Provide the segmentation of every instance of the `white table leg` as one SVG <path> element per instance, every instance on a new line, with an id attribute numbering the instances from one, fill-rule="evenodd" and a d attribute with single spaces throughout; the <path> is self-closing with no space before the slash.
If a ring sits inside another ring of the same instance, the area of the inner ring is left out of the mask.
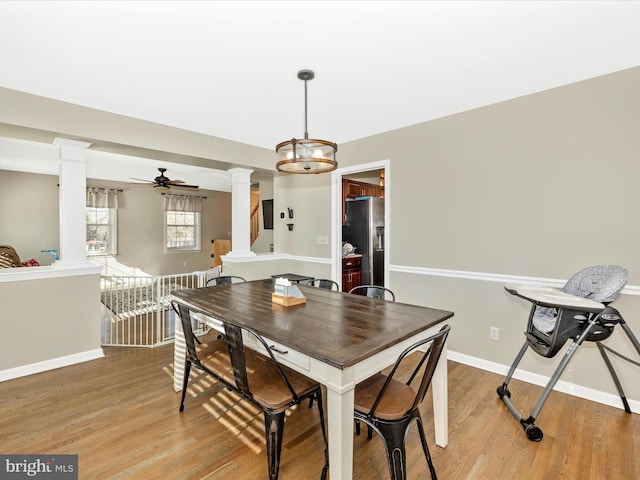
<path id="1" fill-rule="evenodd" d="M 182 389 L 184 373 L 186 345 L 182 325 L 179 317 L 176 314 L 175 319 L 174 355 L 174 382 L 173 387 L 175 391 L 181 391 Z"/>
<path id="2" fill-rule="evenodd" d="M 441 356 L 434 372 L 431 385 L 433 397 L 434 421 L 435 438 L 436 444 L 444 448 L 448 443 L 448 411 L 447 370 L 447 348 L 445 343 Z"/>
<path id="3" fill-rule="evenodd" d="M 327 387 L 327 414 L 328 432 L 330 475 L 331 480 L 351 480 L 353 469 L 353 420 L 354 398 L 354 389 L 352 388 L 346 390 L 340 393 Z"/>

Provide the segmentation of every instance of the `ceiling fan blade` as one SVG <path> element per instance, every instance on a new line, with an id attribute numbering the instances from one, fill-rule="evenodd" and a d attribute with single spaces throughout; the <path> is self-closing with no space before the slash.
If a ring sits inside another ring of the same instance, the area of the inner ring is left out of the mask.
<path id="1" fill-rule="evenodd" d="M 196 185 L 187 185 L 181 180 L 171 180 L 163 174 L 167 170 L 164 168 L 158 168 L 161 174 L 152 180 L 148 180 L 130 177 L 131 180 L 135 180 L 139 182 L 128 182 L 129 185 L 137 185 L 152 186 L 153 188 L 164 189 L 174 188 L 197 189 L 200 187 Z"/>

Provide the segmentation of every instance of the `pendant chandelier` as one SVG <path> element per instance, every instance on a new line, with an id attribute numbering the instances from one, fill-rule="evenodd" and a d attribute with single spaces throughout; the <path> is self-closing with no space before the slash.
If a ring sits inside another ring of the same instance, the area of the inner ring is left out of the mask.
<path id="1" fill-rule="evenodd" d="M 305 85 L 305 128 L 304 139 L 291 138 L 293 139 L 278 144 L 275 149 L 279 160 L 276 165 L 277 170 L 285 173 L 306 174 L 316 174 L 328 172 L 336 169 L 338 164 L 335 158 L 335 154 L 337 150 L 337 144 L 325 140 L 309 139 L 307 129 L 307 82 L 313 79 L 315 75 L 313 71 L 309 70 L 300 70 L 297 75 L 299 79 L 303 80 Z"/>

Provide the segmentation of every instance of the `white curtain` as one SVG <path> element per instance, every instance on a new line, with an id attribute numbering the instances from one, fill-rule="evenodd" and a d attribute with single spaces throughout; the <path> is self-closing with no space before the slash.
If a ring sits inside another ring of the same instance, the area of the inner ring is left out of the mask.
<path id="1" fill-rule="evenodd" d="M 202 212 L 203 206 L 203 197 L 187 195 L 182 195 L 164 194 L 164 201 L 165 211 L 195 212 Z"/>
<path id="2" fill-rule="evenodd" d="M 116 209 L 118 208 L 117 189 L 108 189 L 93 187 L 88 187 L 86 195 L 86 206 L 93 208 L 111 208 Z"/>

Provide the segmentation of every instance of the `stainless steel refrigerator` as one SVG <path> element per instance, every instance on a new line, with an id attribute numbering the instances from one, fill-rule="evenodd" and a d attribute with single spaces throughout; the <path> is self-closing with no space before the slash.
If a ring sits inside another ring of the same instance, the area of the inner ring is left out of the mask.
<path id="1" fill-rule="evenodd" d="M 365 197 L 347 202 L 345 207 L 346 219 L 342 234 L 342 240 L 351 244 L 355 247 L 355 254 L 362 254 L 362 284 L 368 284 L 384 286 L 384 198 Z"/>

